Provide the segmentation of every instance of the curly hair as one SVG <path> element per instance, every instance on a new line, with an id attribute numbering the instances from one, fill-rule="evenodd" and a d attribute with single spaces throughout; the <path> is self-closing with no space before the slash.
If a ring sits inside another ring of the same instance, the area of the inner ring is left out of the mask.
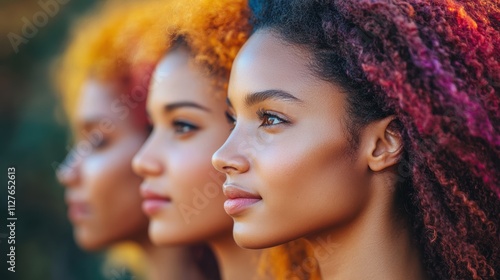
<path id="1" fill-rule="evenodd" d="M 500 137 L 499 133 L 500 109 L 500 1 L 437 0 L 433 1 L 409 0 L 280 0 L 262 1 L 249 1 L 253 12 L 254 30 L 267 29 L 285 42 L 302 46 L 314 54 L 310 66 L 320 78 L 342 86 L 346 93 L 349 118 L 348 127 L 355 146 L 360 129 L 370 122 L 394 114 L 400 125 L 405 151 L 405 155 L 399 164 L 399 176 L 397 184 L 397 203 L 401 202 L 401 212 L 405 212 L 412 225 L 416 241 L 422 249 L 424 265 L 431 279 L 497 279 L 500 272 Z"/>
<path id="2" fill-rule="evenodd" d="M 88 79 L 94 79 L 106 83 L 115 83 L 121 87 L 122 91 L 116 94 L 141 97 L 134 108 L 130 108 L 133 112 L 133 119 L 147 127 L 147 119 L 145 111 L 145 102 L 153 70 L 167 48 L 166 41 L 149 42 L 155 44 L 148 47 L 151 49 L 155 48 L 163 51 L 149 53 L 147 57 L 143 57 L 142 41 L 147 40 L 147 36 L 151 35 L 151 26 L 157 26 L 158 18 L 167 17 L 173 17 L 168 12 L 175 1 L 148 0 L 144 1 L 130 1 L 110 0 L 98 6 L 75 24 L 67 48 L 59 59 L 55 75 L 55 81 L 64 103 L 64 108 L 70 120 L 74 120 L 74 112 L 84 84 Z M 143 260 L 144 256 L 132 245 L 125 243 L 110 249 L 107 256 L 109 263 L 117 262 L 126 263 L 137 275 L 143 275 L 145 269 Z M 215 257 L 210 249 L 204 245 L 190 246 L 190 251 L 199 268 L 207 279 L 220 279 L 220 275 Z"/>
<path id="3" fill-rule="evenodd" d="M 181 42 L 182 46 L 187 48 L 192 57 L 192 61 L 202 69 L 206 74 L 211 76 L 216 84 L 220 89 L 224 97 L 233 61 L 241 47 L 249 37 L 251 30 L 251 26 L 249 21 L 250 11 L 246 0 L 219 0 L 215 1 L 207 0 L 189 1 L 171 1 L 166 3 L 163 11 L 167 14 L 157 18 L 155 23 L 150 27 L 138 45 L 138 50 L 135 56 L 135 63 L 141 64 L 163 55 Z"/>
<path id="4" fill-rule="evenodd" d="M 158 19 L 154 26 L 151 26 L 139 44 L 138 51 L 135 57 L 136 63 L 143 63 L 163 55 L 171 49 L 177 46 L 186 47 L 192 57 L 192 62 L 213 78 L 214 86 L 219 89 L 218 94 L 225 99 L 232 64 L 239 50 L 249 37 L 252 29 L 250 22 L 250 11 L 246 0 L 198 0 L 196 1 L 174 1 L 168 8 L 169 17 L 165 16 Z M 271 276 L 276 279 L 289 279 L 292 274 L 303 275 L 308 279 L 320 279 L 318 266 L 314 261 L 306 270 L 301 267 L 305 258 L 313 260 L 314 253 L 307 246 L 304 242 L 297 241 L 277 247 L 273 250 L 265 250 L 262 254 L 259 266 L 259 274 Z M 174 15 L 183 15 L 178 17 Z"/>
<path id="5" fill-rule="evenodd" d="M 67 47 L 59 59 L 55 75 L 55 81 L 62 99 L 65 110 L 71 121 L 74 117 L 74 112 L 84 84 L 88 79 L 94 79 L 101 82 L 109 82 L 114 83 L 122 87 L 121 95 L 130 95 L 139 89 L 143 97 L 133 111 L 135 119 L 146 125 L 145 102 L 149 82 L 156 60 L 151 60 L 148 65 L 144 64 L 139 68 L 134 66 L 131 59 L 137 51 L 136 45 L 130 42 L 140 41 L 148 27 L 155 22 L 156 18 L 160 15 L 158 9 L 166 6 L 160 1 L 150 0 L 143 2 L 127 0 L 129 1 L 110 1 L 104 2 L 98 6 L 74 25 Z"/>

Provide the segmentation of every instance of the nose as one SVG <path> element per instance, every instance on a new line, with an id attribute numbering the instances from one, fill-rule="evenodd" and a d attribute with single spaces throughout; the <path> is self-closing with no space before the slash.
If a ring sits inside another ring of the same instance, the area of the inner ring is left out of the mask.
<path id="1" fill-rule="evenodd" d="M 79 155 L 72 150 L 68 154 L 64 160 L 59 166 L 56 172 L 57 178 L 62 185 L 66 187 L 73 187 L 79 184 L 81 178 L 80 174 L 81 162 L 84 158 L 77 156 Z"/>
<path id="2" fill-rule="evenodd" d="M 212 163 L 215 168 L 220 172 L 228 174 L 228 175 L 244 173 L 248 171 L 250 166 L 249 162 L 245 155 L 237 148 L 242 146 L 237 144 L 240 143 L 237 139 L 238 135 L 236 130 L 233 130 L 233 132 L 222 146 L 213 154 L 212 159 Z"/>
<path id="3" fill-rule="evenodd" d="M 161 161 L 158 156 L 158 147 L 155 147 L 154 138 L 154 132 L 153 132 L 134 157 L 132 161 L 132 167 L 134 172 L 138 175 L 144 178 L 152 176 L 157 176 L 163 173 L 164 169 Z"/>

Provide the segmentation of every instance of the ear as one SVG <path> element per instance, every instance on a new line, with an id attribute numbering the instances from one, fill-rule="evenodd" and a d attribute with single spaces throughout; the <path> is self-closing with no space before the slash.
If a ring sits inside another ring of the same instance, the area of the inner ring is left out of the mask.
<path id="1" fill-rule="evenodd" d="M 368 138 L 369 144 L 368 165 L 370 169 L 375 172 L 380 171 L 395 165 L 399 162 L 401 156 L 403 151 L 403 144 L 400 125 L 395 116 L 390 116 L 374 122 L 369 125 L 369 129 L 365 132 L 369 134 L 364 136 Z"/>

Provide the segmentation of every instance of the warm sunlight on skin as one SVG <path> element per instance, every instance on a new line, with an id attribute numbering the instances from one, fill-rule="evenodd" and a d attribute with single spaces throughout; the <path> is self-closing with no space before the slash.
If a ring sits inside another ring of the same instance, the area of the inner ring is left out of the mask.
<path id="1" fill-rule="evenodd" d="M 119 96 L 120 88 L 111 84 L 105 84 L 90 80 L 85 85 L 82 92 L 75 117 L 76 144 L 75 148 L 78 152 L 73 154 L 73 160 L 59 172 L 59 177 L 62 184 L 66 186 L 65 199 L 68 205 L 68 215 L 74 227 L 74 233 L 77 243 L 86 250 L 98 250 L 123 240 L 147 240 L 147 217 L 140 211 L 141 199 L 138 187 L 142 179 L 134 174 L 130 166 L 130 162 L 145 140 L 148 133 L 144 126 L 134 122 L 132 117 L 122 118 L 111 110 L 113 101 Z"/>
<path id="2" fill-rule="evenodd" d="M 364 187 L 367 182 L 365 177 L 359 175 L 366 172 L 366 162 L 355 160 L 349 155 L 349 145 L 343 122 L 345 115 L 343 95 L 329 83 L 313 76 L 308 68 L 307 59 L 299 49 L 286 48 L 275 38 L 259 33 L 252 36 L 240 52 L 234 64 L 229 87 L 229 97 L 236 120 L 236 126 L 226 143 L 213 157 L 214 164 L 219 170 L 227 173 L 226 190 L 239 189 L 260 196 L 263 200 L 231 214 L 235 221 L 234 236 L 239 245 L 249 248 L 259 248 L 277 245 L 300 237 L 306 234 L 349 222 L 357 216 L 367 204 L 369 190 Z M 239 149 L 239 143 L 253 140 L 260 144 L 258 149 Z"/>
<path id="3" fill-rule="evenodd" d="M 414 247 L 405 219 L 398 215 L 395 204 L 395 168 L 402 151 L 401 137 L 390 127 L 394 117 L 390 116 L 370 123 L 360 130 L 357 146 L 352 143 L 348 128 L 349 120 L 345 94 L 334 84 L 316 77 L 310 69 L 310 52 L 284 43 L 270 31 L 262 30 L 251 36 L 236 58 L 231 75 L 228 97 L 235 123 L 234 129 L 225 143 L 213 156 L 213 165 L 228 176 L 223 190 L 228 198 L 225 209 L 234 219 L 234 238 L 241 247 L 256 249 L 271 247 L 303 237 L 312 243 L 323 276 L 327 279 L 365 279 L 367 274 L 376 279 L 402 279 L 409 273 L 413 279 L 424 279 L 418 249 Z M 242 143 L 256 143 L 250 148 L 242 148 Z"/>
<path id="4" fill-rule="evenodd" d="M 151 219 L 149 235 L 155 244 L 189 244 L 209 241 L 231 233 L 232 220 L 224 211 L 222 206 L 225 199 L 221 189 L 225 177 L 214 169 L 210 162 L 211 156 L 229 135 L 231 126 L 225 117 L 226 106 L 224 100 L 217 96 L 211 79 L 205 75 L 190 61 L 189 53 L 181 48 L 169 52 L 159 64 L 154 74 L 150 94 L 147 103 L 147 109 L 154 128 L 150 137 L 133 161 L 134 170 L 145 178 L 140 190 L 144 198 L 143 210 Z"/>

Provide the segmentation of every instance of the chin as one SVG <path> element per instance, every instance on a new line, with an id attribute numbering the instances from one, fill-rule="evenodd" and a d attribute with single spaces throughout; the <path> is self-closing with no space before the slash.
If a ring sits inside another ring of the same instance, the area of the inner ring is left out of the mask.
<path id="1" fill-rule="evenodd" d="M 110 246 L 115 244 L 118 241 L 111 236 L 107 236 L 99 234 L 94 231 L 87 228 L 83 228 L 75 227 L 74 230 L 74 238 L 78 246 L 83 250 L 89 252 L 93 252 L 103 250 Z"/>
<path id="2" fill-rule="evenodd" d="M 280 236 L 275 236 L 268 234 L 264 231 L 260 230 L 258 226 L 253 226 L 247 225 L 240 223 L 235 222 L 233 230 L 233 237 L 238 246 L 247 249 L 263 249 L 280 245 L 287 242 L 292 240 L 282 240 L 276 237 Z"/>
<path id="3" fill-rule="evenodd" d="M 151 220 L 150 223 L 148 232 L 149 238 L 154 245 L 161 246 L 182 245 L 186 244 L 190 244 L 190 241 L 187 235 L 178 232 L 172 229 L 172 225 L 160 220 Z"/>
<path id="4" fill-rule="evenodd" d="M 94 252 L 99 251 L 105 249 L 105 248 L 107 244 L 103 242 L 100 242 L 91 238 L 83 237 L 76 235 L 75 234 L 75 239 L 78 246 L 83 250 L 89 252 Z"/>

